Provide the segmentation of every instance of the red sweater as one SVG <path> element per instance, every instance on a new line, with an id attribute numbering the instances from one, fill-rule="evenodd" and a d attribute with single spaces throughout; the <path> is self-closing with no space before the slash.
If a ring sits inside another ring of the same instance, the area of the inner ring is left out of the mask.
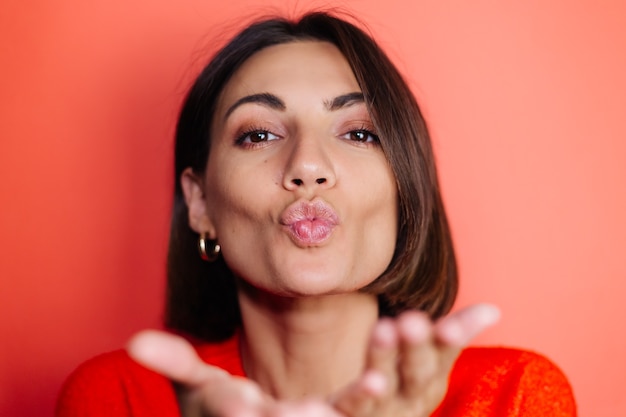
<path id="1" fill-rule="evenodd" d="M 576 408 L 571 388 L 563 373 L 552 363 L 542 356 L 526 351 L 503 348 L 467 348 L 461 354 L 451 372 L 448 391 L 440 407 L 433 413 L 431 417 L 501 417 L 505 416 L 560 417 L 576 417 Z M 66 381 L 58 401 L 56 413 L 57 417 L 127 417 L 177 417 L 179 412 L 174 392 L 170 381 L 135 362 L 122 350 L 101 355 L 82 364 Z M 244 376 L 239 353 L 237 336 L 221 343 L 200 345 L 196 347 L 201 358 L 206 362 L 226 370 L 234 375 Z"/>

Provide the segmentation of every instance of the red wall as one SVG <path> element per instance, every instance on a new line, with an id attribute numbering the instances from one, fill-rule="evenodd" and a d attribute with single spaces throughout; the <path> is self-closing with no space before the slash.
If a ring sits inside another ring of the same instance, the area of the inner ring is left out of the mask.
<path id="1" fill-rule="evenodd" d="M 502 323 L 478 341 L 482 343 L 514 345 L 545 352 L 571 376 L 582 414 L 603 417 L 626 415 L 626 336 L 623 329 L 626 264 L 626 122 L 626 6 L 621 2 L 582 0 L 513 2 L 410 0 L 347 0 L 341 3 L 363 19 L 404 72 L 423 106 L 433 133 L 462 272 L 462 289 L 458 306 L 484 299 L 501 305 L 504 314 Z M 0 196 L 2 204 L 0 219 L 0 416 L 51 415 L 60 382 L 79 362 L 99 352 L 119 347 L 135 330 L 159 325 L 169 203 L 172 134 L 178 105 L 191 77 L 207 56 L 216 36 L 226 33 L 253 10 L 264 12 L 282 1 L 264 1 L 261 10 L 254 1 L 156 0 L 89 2 L 78 0 L 38 1 L 4 0 L 0 12 Z M 292 1 L 276 10 L 307 9 L 308 1 Z"/>

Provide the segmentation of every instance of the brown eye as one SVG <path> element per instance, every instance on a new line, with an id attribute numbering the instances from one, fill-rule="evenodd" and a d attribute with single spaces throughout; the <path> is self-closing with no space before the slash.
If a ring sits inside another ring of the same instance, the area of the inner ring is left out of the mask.
<path id="1" fill-rule="evenodd" d="M 246 144 L 266 142 L 278 139 L 278 137 L 272 133 L 266 130 L 253 130 L 244 133 L 240 136 L 238 138 L 236 142 L 238 144 Z"/>
<path id="2" fill-rule="evenodd" d="M 268 140 L 269 134 L 269 132 L 263 131 L 257 131 L 249 134 L 250 141 L 254 143 L 261 142 Z"/>
<path id="3" fill-rule="evenodd" d="M 352 141 L 366 143 L 378 143 L 380 139 L 376 135 L 369 131 L 365 129 L 358 130 L 354 130 L 347 133 L 344 137 L 345 138 Z"/>

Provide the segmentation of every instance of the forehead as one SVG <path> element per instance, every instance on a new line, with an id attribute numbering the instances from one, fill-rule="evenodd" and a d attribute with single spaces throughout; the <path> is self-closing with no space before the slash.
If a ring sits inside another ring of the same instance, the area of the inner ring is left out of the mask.
<path id="1" fill-rule="evenodd" d="M 344 94 L 348 92 L 361 91 L 349 64 L 338 48 L 329 42 L 317 41 L 296 41 L 265 48 L 251 56 L 235 73 L 223 89 L 221 101 L 224 105 L 245 95 L 267 92 L 281 95 L 287 98 L 291 95 L 306 93 L 315 95 L 330 94 Z"/>

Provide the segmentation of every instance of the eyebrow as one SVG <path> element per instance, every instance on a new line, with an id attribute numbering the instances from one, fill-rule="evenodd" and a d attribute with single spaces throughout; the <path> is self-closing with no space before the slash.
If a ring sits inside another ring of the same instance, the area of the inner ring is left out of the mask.
<path id="1" fill-rule="evenodd" d="M 363 93 L 359 92 L 354 92 L 346 94 L 335 97 L 331 102 L 326 101 L 325 104 L 326 108 L 330 111 L 333 111 L 356 104 L 365 102 Z"/>
<path id="2" fill-rule="evenodd" d="M 244 104 L 249 103 L 254 103 L 262 105 L 268 107 L 272 109 L 284 111 L 286 107 L 285 103 L 281 99 L 274 95 L 269 93 L 259 93 L 245 96 L 237 100 L 234 104 L 229 107 L 224 116 L 224 120 L 228 118 L 231 113 L 238 107 Z"/>
<path id="3" fill-rule="evenodd" d="M 224 120 L 228 118 L 232 114 L 235 109 L 244 104 L 250 103 L 254 103 L 274 109 L 282 111 L 286 110 L 286 106 L 283 100 L 276 96 L 270 93 L 259 93 L 245 96 L 237 100 L 234 104 L 229 107 L 224 116 Z M 364 103 L 365 101 L 363 93 L 359 92 L 353 92 L 338 96 L 329 101 L 324 102 L 325 107 L 330 111 L 333 111 L 359 103 Z"/>

